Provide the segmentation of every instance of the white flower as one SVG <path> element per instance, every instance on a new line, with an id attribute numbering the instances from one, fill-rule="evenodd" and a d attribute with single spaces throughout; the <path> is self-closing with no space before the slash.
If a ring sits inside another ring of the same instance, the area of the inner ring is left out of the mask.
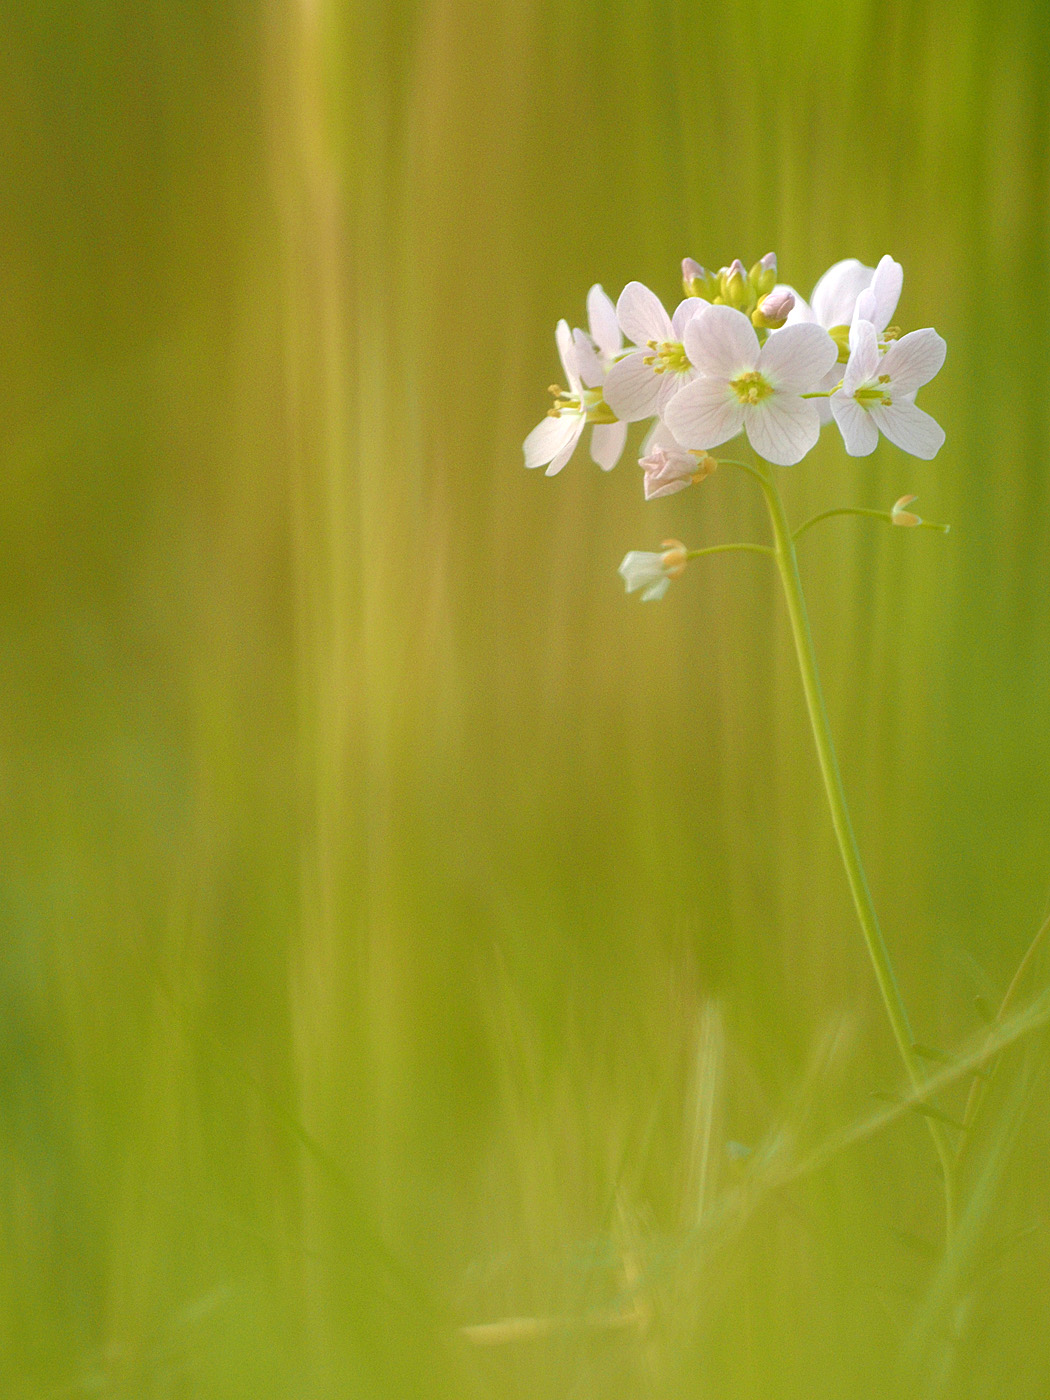
<path id="1" fill-rule="evenodd" d="M 589 332 L 576 328 L 573 333 L 577 365 L 583 382 L 590 387 L 599 387 L 612 366 L 623 353 L 623 339 L 614 304 L 599 283 L 589 289 L 586 301 Z"/>
<path id="2" fill-rule="evenodd" d="M 624 580 L 628 594 L 642 588 L 641 601 L 656 600 L 663 597 L 669 587 L 672 578 L 677 578 L 685 569 L 687 558 L 686 546 L 677 540 L 664 540 L 662 553 L 633 551 L 627 554 L 620 565 L 618 571 Z"/>
<path id="3" fill-rule="evenodd" d="M 658 415 L 679 389 L 697 375 L 683 347 L 684 330 L 694 315 L 708 304 L 692 296 L 681 302 L 671 318 L 653 292 L 639 282 L 631 282 L 623 290 L 616 307 L 619 324 L 638 349 L 630 351 L 609 370 L 604 386 L 606 401 L 620 419 L 631 422 Z"/>
<path id="4" fill-rule="evenodd" d="M 875 325 L 881 339 L 897 306 L 903 283 L 903 269 L 887 254 L 874 269 L 852 258 L 839 261 L 826 271 L 818 281 L 808 304 L 794 289 L 779 283 L 773 292 L 790 292 L 796 300 L 787 317 L 787 325 L 810 323 L 819 325 L 832 334 L 839 351 L 838 363 L 845 363 L 848 356 L 847 336 L 862 296 L 868 313 L 865 317 Z M 823 382 L 813 387 L 828 393 L 837 385 L 840 373 L 833 368 Z M 828 401 L 820 398 L 816 401 L 822 425 L 830 423 L 832 415 Z"/>
<path id="5" fill-rule="evenodd" d="M 599 283 L 590 288 L 587 297 L 588 333 L 578 328 L 573 331 L 573 342 L 577 369 L 584 385 L 594 389 L 603 387 L 609 370 L 623 354 L 623 342 L 614 304 Z M 624 421 L 594 424 L 591 439 L 591 458 L 605 470 L 610 470 L 618 462 L 626 443 L 627 425 Z"/>
<path id="6" fill-rule="evenodd" d="M 903 269 L 893 258 L 886 254 L 874 270 L 855 259 L 846 259 L 836 263 L 818 280 L 808 304 L 792 289 L 781 283 L 775 290 L 790 290 L 795 297 L 795 304 L 788 316 L 788 324 L 813 322 L 829 331 L 848 328 L 852 323 L 859 299 L 864 292 L 872 293 L 866 307 L 873 313 L 864 317 L 873 323 L 880 335 L 888 326 L 898 303 L 903 283 Z"/>
<path id="7" fill-rule="evenodd" d="M 553 385 L 555 404 L 544 419 L 527 437 L 524 443 L 525 467 L 530 468 L 547 465 L 546 475 L 556 475 L 570 459 L 587 422 L 593 423 L 591 457 L 605 470 L 612 469 L 621 455 L 626 435 L 626 424 L 619 423 L 604 401 L 601 387 L 585 388 L 580 375 L 576 345 L 567 323 L 563 318 L 556 327 L 556 344 L 569 387 L 566 392 Z"/>
<path id="8" fill-rule="evenodd" d="M 914 393 L 938 373 L 946 355 L 946 343 L 934 329 L 917 330 L 891 343 L 883 354 L 880 349 L 876 327 L 869 321 L 856 319 L 849 332 L 850 353 L 841 388 L 831 398 L 831 408 L 850 456 L 866 456 L 875 450 L 880 431 L 899 448 L 924 460 L 933 458 L 943 444 L 946 436 L 934 419 L 914 405 Z"/>
<path id="9" fill-rule="evenodd" d="M 820 418 L 814 403 L 799 396 L 819 383 L 836 361 L 836 347 L 823 329 L 813 324 L 790 325 L 770 336 L 762 347 L 748 317 L 728 306 L 709 306 L 687 324 L 684 347 L 701 377 L 686 385 L 668 404 L 663 418 L 679 443 L 703 449 L 715 447 L 745 429 L 752 446 L 766 461 L 789 466 L 801 460 L 819 438 Z"/>

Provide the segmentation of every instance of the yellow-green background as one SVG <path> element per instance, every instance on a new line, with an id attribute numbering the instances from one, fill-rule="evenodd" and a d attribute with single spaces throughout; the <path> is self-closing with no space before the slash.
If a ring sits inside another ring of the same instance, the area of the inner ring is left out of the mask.
<path id="1" fill-rule="evenodd" d="M 945 371 L 922 395 L 949 435 L 938 459 L 847 458 L 832 431 L 804 464 L 777 473 L 794 516 L 846 503 L 883 508 L 908 491 L 949 537 L 839 519 L 805 541 L 803 573 L 860 841 L 918 1035 L 937 1046 L 968 1044 L 980 1025 L 973 997 L 998 1001 L 1042 915 L 1050 882 L 1050 492 L 1048 488 L 1049 22 L 1037 2 L 569 0 L 25 0 L 7 7 L 0 67 L 0 610 L 0 1249 L 0 1391 L 12 1400 L 315 1400 L 873 1397 L 1035 1397 L 1049 1385 L 1046 1087 L 1038 1035 L 1007 1057 L 971 1160 L 972 1216 L 953 1354 L 933 1287 L 940 1228 L 936 1158 L 913 1114 L 735 1215 L 716 1210 L 756 1157 L 862 1119 L 901 1077 L 833 847 L 773 569 L 757 556 L 699 560 L 655 607 L 625 597 L 615 568 L 627 549 L 765 536 L 754 484 L 726 468 L 695 491 L 645 504 L 632 455 L 606 477 L 580 452 L 556 481 L 522 470 L 520 442 L 546 408 L 556 319 L 583 320 L 586 288 L 640 279 L 673 303 L 684 254 L 712 266 L 777 250 L 782 276 L 805 292 L 835 259 L 894 254 L 905 266 L 902 327 L 937 326 L 950 346 Z M 458 1329 L 512 1318 L 561 1320 L 548 1335 L 503 1340 Z M 605 1326 L 634 1270 L 650 1326 Z"/>

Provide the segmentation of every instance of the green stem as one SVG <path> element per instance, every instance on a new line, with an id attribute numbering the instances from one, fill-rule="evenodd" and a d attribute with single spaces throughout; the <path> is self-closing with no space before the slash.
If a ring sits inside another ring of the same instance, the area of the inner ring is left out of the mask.
<path id="1" fill-rule="evenodd" d="M 806 521 L 794 531 L 793 538 L 796 543 L 810 528 L 824 520 L 837 516 L 853 515 L 877 519 L 893 525 L 894 521 L 892 513 L 868 508 L 847 507 L 833 509 L 822 512 Z M 919 528 L 933 529 L 943 534 L 948 533 L 949 525 L 921 520 L 917 523 Z M 906 528 L 916 528 L 913 524 Z"/>
<path id="2" fill-rule="evenodd" d="M 856 515 L 882 520 L 888 523 L 892 523 L 892 518 L 890 512 L 858 507 L 838 508 L 825 511 L 812 517 L 806 521 L 794 531 L 793 536 L 795 543 L 811 528 L 822 521 L 835 516 L 846 515 Z"/>
<path id="3" fill-rule="evenodd" d="M 726 552 L 744 551 L 758 553 L 766 555 L 775 555 L 775 550 L 769 546 L 755 543 L 727 543 L 687 551 L 687 558 L 692 559 L 711 554 Z"/>
<path id="4" fill-rule="evenodd" d="M 781 576 L 805 697 L 832 820 L 849 886 L 883 1001 L 909 1079 L 917 1092 L 923 1092 L 926 1074 L 916 1053 L 910 1024 L 887 947 L 880 928 L 852 826 L 828 720 L 806 608 L 792 535 L 780 495 L 770 471 L 751 469 L 762 485 L 773 531 L 776 557 Z M 925 1117 L 939 1156 L 944 1178 L 947 1245 L 951 1244 L 955 1226 L 954 1153 L 944 1124 L 931 1117 Z"/>

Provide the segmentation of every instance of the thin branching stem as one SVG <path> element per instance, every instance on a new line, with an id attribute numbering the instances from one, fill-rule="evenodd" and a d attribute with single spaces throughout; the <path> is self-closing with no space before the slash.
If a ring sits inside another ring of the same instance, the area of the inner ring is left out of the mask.
<path id="1" fill-rule="evenodd" d="M 775 554 L 775 550 L 771 546 L 754 543 L 742 542 L 740 543 L 729 543 L 688 550 L 686 558 L 691 559 L 710 554 L 739 551 L 753 552 L 771 556 Z"/>
<path id="2" fill-rule="evenodd" d="M 927 1075 L 914 1048 L 915 1041 L 889 952 L 882 934 L 852 826 L 824 700 L 792 534 L 780 494 L 769 469 L 756 457 L 756 464 L 745 468 L 761 482 L 774 537 L 775 554 L 781 577 L 812 731 L 834 828 L 855 908 L 890 1024 L 910 1081 L 920 1101 L 925 1099 Z M 955 1153 L 945 1124 L 933 1117 L 925 1116 L 944 1174 L 946 1246 L 950 1247 L 955 1231 Z"/>
<path id="3" fill-rule="evenodd" d="M 860 507 L 844 507 L 824 511 L 810 518 L 794 531 L 793 538 L 795 543 L 815 525 L 827 519 L 837 516 L 860 516 L 880 520 L 887 523 L 894 524 L 892 512 Z M 918 528 L 932 529 L 940 533 L 947 533 L 947 528 L 944 524 L 919 520 Z M 915 528 L 913 522 L 908 528 Z"/>

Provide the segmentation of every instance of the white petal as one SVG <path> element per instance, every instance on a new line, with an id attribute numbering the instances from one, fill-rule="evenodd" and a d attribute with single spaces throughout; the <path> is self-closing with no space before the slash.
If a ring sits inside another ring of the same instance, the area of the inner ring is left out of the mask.
<path id="1" fill-rule="evenodd" d="M 590 333 L 604 356 L 609 359 L 615 356 L 622 347 L 622 339 L 615 306 L 600 284 L 595 284 L 589 291 L 587 297 L 587 308 Z"/>
<path id="2" fill-rule="evenodd" d="M 572 455 L 583 431 L 586 416 L 573 414 L 568 416 L 573 425 L 573 430 L 569 439 L 562 447 L 549 464 L 546 470 L 546 476 L 552 476 L 560 472 Z"/>
<path id="3" fill-rule="evenodd" d="M 666 482 L 656 483 L 654 478 L 649 473 L 644 476 L 644 495 L 646 500 L 654 499 L 676 493 L 687 488 L 692 484 L 689 478 L 682 477 L 674 478 Z"/>
<path id="4" fill-rule="evenodd" d="M 672 316 L 673 339 L 679 343 L 683 343 L 684 330 L 692 318 L 709 305 L 705 300 L 695 297 L 689 297 L 680 302 Z"/>
<path id="5" fill-rule="evenodd" d="M 881 371 L 877 335 L 871 322 L 864 320 L 855 320 L 850 329 L 850 357 L 844 372 L 842 392 L 845 396 L 852 396 L 859 387 L 873 380 Z"/>
<path id="6" fill-rule="evenodd" d="M 893 394 L 913 394 L 935 376 L 943 365 L 946 353 L 946 341 L 931 327 L 909 333 L 896 342 L 892 342 L 881 362 L 879 373 L 890 375 Z"/>
<path id="7" fill-rule="evenodd" d="M 642 602 L 662 599 L 670 587 L 670 579 L 666 574 L 664 576 L 652 583 L 641 595 Z"/>
<path id="8" fill-rule="evenodd" d="M 618 462 L 625 446 L 627 431 L 626 421 L 612 424 L 597 424 L 593 426 L 591 437 L 591 456 L 593 461 L 606 471 L 611 470 Z"/>
<path id="9" fill-rule="evenodd" d="M 912 403 L 905 400 L 898 400 L 887 406 L 879 406 L 871 410 L 871 415 L 878 427 L 888 439 L 901 449 L 927 461 L 935 456 L 945 441 L 945 433 L 938 423 L 929 415 Z"/>
<path id="10" fill-rule="evenodd" d="M 738 310 L 724 305 L 713 305 L 705 308 L 688 323 L 684 333 L 684 344 L 688 357 L 700 374 L 728 381 L 754 368 L 759 358 L 759 342 L 749 319 Z"/>
<path id="11" fill-rule="evenodd" d="M 566 320 L 562 319 L 558 323 L 556 330 L 556 341 L 564 373 L 567 379 L 569 388 L 578 395 L 582 386 L 576 356 L 573 336 Z"/>
<path id="12" fill-rule="evenodd" d="M 573 332 L 573 352 L 575 364 L 583 383 L 592 388 L 600 386 L 604 380 L 605 372 L 590 335 L 577 327 Z"/>
<path id="13" fill-rule="evenodd" d="M 757 367 L 760 372 L 768 375 L 771 383 L 787 390 L 802 392 L 814 390 L 837 361 L 838 349 L 825 330 L 817 325 L 804 323 L 785 327 L 769 337 L 761 351 Z"/>
<path id="14" fill-rule="evenodd" d="M 547 416 L 529 433 L 524 443 L 525 466 L 531 469 L 548 463 L 559 453 L 576 431 L 579 415 L 573 414 L 563 414 L 557 417 Z"/>
<path id="15" fill-rule="evenodd" d="M 841 432 L 847 453 L 855 457 L 871 455 L 878 443 L 878 431 L 869 412 L 859 402 L 839 392 L 830 399 L 832 413 Z"/>
<path id="16" fill-rule="evenodd" d="M 656 413 L 659 401 L 662 376 L 654 374 L 652 368 L 644 363 L 643 353 L 631 353 L 614 365 L 607 374 L 603 390 L 605 401 L 621 421 L 630 422 L 650 417 Z"/>
<path id="17" fill-rule="evenodd" d="M 670 448 L 681 447 L 668 426 L 662 419 L 657 419 L 646 435 L 640 447 L 639 456 L 643 458 L 658 447 Z"/>
<path id="18" fill-rule="evenodd" d="M 620 296 L 616 308 L 619 324 L 627 337 L 637 345 L 646 346 L 651 339 L 659 342 L 670 341 L 673 337 L 671 321 L 656 295 L 641 283 L 636 281 L 627 284 Z"/>
<path id="19" fill-rule="evenodd" d="M 867 288 L 858 295 L 855 306 L 851 324 L 861 320 L 870 322 L 874 325 L 877 314 L 877 301 L 871 289 Z"/>
<path id="20" fill-rule="evenodd" d="M 889 324 L 897 307 L 902 290 L 903 280 L 903 268 L 891 257 L 887 254 L 880 261 L 876 268 L 870 284 L 870 291 L 874 300 L 874 314 L 870 317 L 878 332 L 882 332 Z"/>
<path id="21" fill-rule="evenodd" d="M 776 393 L 745 411 L 745 428 L 749 441 L 761 457 L 774 464 L 786 466 L 799 462 L 818 441 L 820 430 L 820 418 L 814 404 L 791 394 Z"/>
<path id="22" fill-rule="evenodd" d="M 624 580 L 627 593 L 632 592 L 643 586 L 666 578 L 662 565 L 662 554 L 648 551 L 630 551 L 624 558 L 618 568 L 618 572 Z"/>
<path id="23" fill-rule="evenodd" d="M 841 325 L 849 325 L 853 317 L 854 307 L 858 294 L 870 284 L 875 271 L 854 259 L 845 259 L 835 264 L 819 279 L 811 298 L 811 304 L 816 320 L 826 328 Z"/>
<path id="24" fill-rule="evenodd" d="M 678 442 L 687 447 L 706 449 L 717 446 L 735 436 L 743 426 L 744 412 L 742 404 L 726 382 L 716 379 L 699 378 L 684 387 L 668 404 L 664 415 L 667 426 Z"/>
<path id="25" fill-rule="evenodd" d="M 697 373 L 694 368 L 690 367 L 682 372 L 667 372 L 658 377 L 660 381 L 658 388 L 657 406 L 655 411 L 662 416 L 668 404 L 679 392 L 683 388 L 697 377 Z"/>

